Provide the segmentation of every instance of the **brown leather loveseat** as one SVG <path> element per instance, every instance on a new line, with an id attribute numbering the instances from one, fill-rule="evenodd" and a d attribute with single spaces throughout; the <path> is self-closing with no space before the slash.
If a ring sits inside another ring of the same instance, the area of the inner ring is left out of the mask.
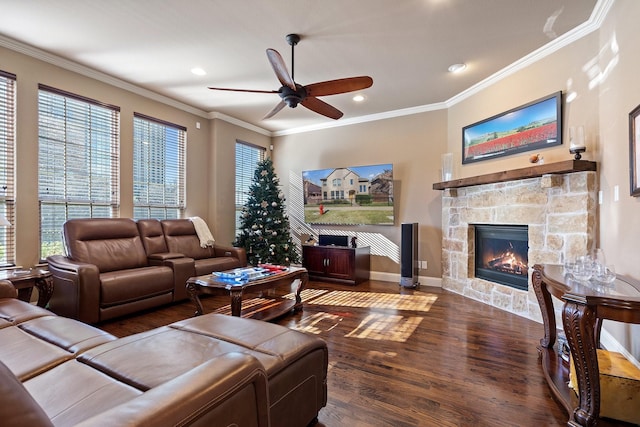
<path id="1" fill-rule="evenodd" d="M 216 245 L 212 248 L 201 249 L 194 227 L 189 220 L 173 220 L 168 223 L 179 225 L 181 245 L 172 244 L 176 236 L 165 237 L 162 223 L 157 220 L 141 220 L 137 222 L 128 218 L 88 218 L 68 220 L 63 227 L 63 238 L 67 255 L 53 255 L 46 259 L 53 276 L 54 290 L 48 307 L 57 314 L 90 323 L 94 323 L 188 298 L 185 288 L 187 278 L 193 276 L 247 265 L 244 249 Z M 180 248 L 185 252 L 176 252 L 171 248 Z M 200 255 L 206 253 L 210 260 Z M 198 260 L 193 258 L 194 253 L 198 255 Z"/>
<path id="2" fill-rule="evenodd" d="M 0 281 L 0 418 L 2 426 L 115 426 L 254 426 L 303 427 L 313 421 L 327 401 L 326 381 L 328 356 L 326 343 L 320 338 L 270 323 L 218 314 L 210 314 L 189 319 L 119 339 L 97 328 L 75 320 L 57 316 L 47 310 L 17 299 L 17 292 L 9 281 Z"/>

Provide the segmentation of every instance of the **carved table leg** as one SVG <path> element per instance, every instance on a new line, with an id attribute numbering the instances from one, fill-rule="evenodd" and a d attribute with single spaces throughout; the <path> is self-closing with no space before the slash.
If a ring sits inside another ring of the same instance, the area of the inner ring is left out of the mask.
<path id="1" fill-rule="evenodd" d="M 540 307 L 543 320 L 544 336 L 540 341 L 540 346 L 544 348 L 552 348 L 555 343 L 557 334 L 555 317 L 554 312 L 554 308 L 551 295 L 547 289 L 547 285 L 543 282 L 540 271 L 535 269 L 532 273 L 532 284 Z"/>
<path id="2" fill-rule="evenodd" d="M 53 281 L 53 277 L 49 276 L 35 279 L 35 286 L 38 290 L 38 298 L 37 305 L 41 307 L 46 307 L 53 293 L 53 287 L 54 289 Z"/>
<path id="3" fill-rule="evenodd" d="M 190 299 L 195 303 L 196 307 L 195 316 L 199 316 L 203 314 L 203 307 L 199 298 L 199 287 L 197 284 L 188 282 L 186 285 L 186 289 Z"/>
<path id="4" fill-rule="evenodd" d="M 596 322 L 594 309 L 580 301 L 575 301 L 565 297 L 565 303 L 563 311 L 563 322 L 565 331 L 575 367 L 576 377 L 579 390 L 579 405 L 574 411 L 574 419 L 577 424 L 583 426 L 595 426 L 599 417 L 600 405 L 600 394 L 599 371 L 597 356 L 597 344 L 595 340 Z"/>
<path id="5" fill-rule="evenodd" d="M 231 315 L 233 316 L 240 317 L 242 308 L 242 289 L 236 289 L 232 288 L 230 291 L 231 299 Z"/>
<path id="6" fill-rule="evenodd" d="M 299 281 L 297 289 L 295 295 L 295 300 L 296 302 L 293 308 L 294 312 L 297 311 L 302 310 L 303 308 L 301 297 L 301 292 L 306 288 L 308 281 L 308 274 L 305 270 L 298 279 Z"/>

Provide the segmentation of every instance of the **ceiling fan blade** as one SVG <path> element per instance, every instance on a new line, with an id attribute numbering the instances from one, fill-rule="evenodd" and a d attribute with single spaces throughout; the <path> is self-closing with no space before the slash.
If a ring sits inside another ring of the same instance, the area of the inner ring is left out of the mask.
<path id="1" fill-rule="evenodd" d="M 372 78 L 368 76 L 361 76 L 357 77 L 354 77 L 327 81 L 315 83 L 305 86 L 308 96 L 324 96 L 337 94 L 355 91 L 365 89 L 372 86 L 373 82 Z"/>
<path id="2" fill-rule="evenodd" d="M 272 110 L 263 117 L 263 120 L 267 119 L 272 117 L 286 106 L 285 102 L 284 101 L 280 101 Z"/>
<path id="3" fill-rule="evenodd" d="M 269 61 L 278 79 L 283 86 L 287 86 L 295 91 L 296 87 L 295 83 L 291 77 L 286 67 L 286 65 L 282 57 L 276 50 L 270 48 L 266 50 Z"/>
<path id="4" fill-rule="evenodd" d="M 307 96 L 304 100 L 301 101 L 301 104 L 307 108 L 315 112 L 325 116 L 336 120 L 342 117 L 343 113 L 339 110 L 323 101 L 317 98 L 311 96 Z"/>
<path id="5" fill-rule="evenodd" d="M 270 91 L 266 90 L 261 90 L 243 89 L 223 88 L 213 87 L 209 87 L 207 88 L 212 90 L 231 91 L 241 92 L 260 93 L 279 93 L 279 91 L 273 90 Z"/>

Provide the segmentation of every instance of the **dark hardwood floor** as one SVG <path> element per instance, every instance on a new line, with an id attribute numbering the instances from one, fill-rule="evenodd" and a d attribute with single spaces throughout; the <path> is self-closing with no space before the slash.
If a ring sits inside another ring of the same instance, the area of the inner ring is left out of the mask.
<path id="1" fill-rule="evenodd" d="M 536 346 L 544 331 L 541 324 L 441 289 L 424 286 L 416 290 L 402 288 L 395 283 L 372 281 L 354 287 L 311 281 L 305 294 L 304 311 L 280 318 L 276 322 L 285 326 L 319 335 L 327 342 L 329 350 L 328 403 L 319 413 L 319 427 L 353 426 L 555 426 L 566 425 L 567 416 L 551 395 L 540 368 Z M 117 336 L 124 336 L 173 322 L 193 315 L 195 307 L 189 300 L 181 303 L 137 315 L 102 323 L 100 327 Z M 202 302 L 207 313 L 228 304 L 228 299 L 220 297 L 203 297 Z"/>

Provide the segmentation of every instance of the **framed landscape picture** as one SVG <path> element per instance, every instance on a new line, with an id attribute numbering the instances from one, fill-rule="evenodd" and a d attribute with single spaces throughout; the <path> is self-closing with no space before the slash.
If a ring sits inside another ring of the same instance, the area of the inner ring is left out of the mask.
<path id="1" fill-rule="evenodd" d="M 638 147 L 640 139 L 640 104 L 629 114 L 629 126 L 630 148 L 629 157 L 630 155 L 630 192 L 631 196 L 640 197 L 640 148 Z"/>
<path id="2" fill-rule="evenodd" d="M 562 144 L 562 92 L 557 92 L 547 96 L 481 121 L 467 126 L 462 129 L 462 163 L 465 164 L 558 145 Z"/>

